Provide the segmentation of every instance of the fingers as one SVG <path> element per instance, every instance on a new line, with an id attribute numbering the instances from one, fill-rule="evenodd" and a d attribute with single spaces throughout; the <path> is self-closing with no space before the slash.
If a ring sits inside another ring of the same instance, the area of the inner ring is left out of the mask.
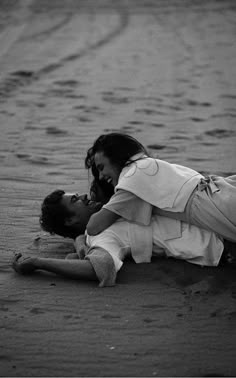
<path id="1" fill-rule="evenodd" d="M 23 257 L 21 253 L 17 253 L 14 258 L 13 261 L 12 266 L 14 270 L 18 273 L 23 274 L 31 274 L 36 268 L 34 264 L 34 258 L 30 257 Z"/>
<path id="2" fill-rule="evenodd" d="M 19 272 L 19 268 L 22 263 L 23 262 L 29 258 L 27 257 L 23 259 L 22 260 L 21 262 L 17 261 L 22 257 L 22 254 L 20 253 L 15 253 L 15 255 L 12 262 L 12 267 L 13 267 L 15 271 Z"/>
<path id="3" fill-rule="evenodd" d="M 13 268 L 16 270 L 17 263 L 20 257 L 22 257 L 22 254 L 20 253 L 15 253 L 15 256 L 13 257 L 12 264 Z"/>
<path id="4" fill-rule="evenodd" d="M 20 253 L 15 253 L 14 259 L 12 260 L 17 261 L 21 256 L 22 258 L 22 254 Z"/>
<path id="5" fill-rule="evenodd" d="M 12 266 L 15 271 L 18 271 L 18 259 L 23 255 L 20 253 L 16 253 L 14 257 L 12 262 Z"/>

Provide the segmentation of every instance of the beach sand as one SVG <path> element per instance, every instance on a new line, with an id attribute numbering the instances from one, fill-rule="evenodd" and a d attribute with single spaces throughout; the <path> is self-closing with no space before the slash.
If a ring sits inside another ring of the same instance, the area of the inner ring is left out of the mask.
<path id="1" fill-rule="evenodd" d="M 131 260 L 121 269 L 115 288 L 98 288 L 97 283 L 68 280 L 50 274 L 36 273 L 30 276 L 19 276 L 11 269 L 11 261 L 15 252 L 48 257 L 63 257 L 74 249 L 70 240 L 48 235 L 40 230 L 38 218 L 42 199 L 56 188 L 87 193 L 89 186 L 88 175 L 84 168 L 84 155 L 98 134 L 113 131 L 127 132 L 140 140 L 154 156 L 191 167 L 205 173 L 215 173 L 225 176 L 235 173 L 236 150 L 236 66 L 235 31 L 236 9 L 234 0 L 217 1 L 163 0 L 52 0 L 11 0 L 0 2 L 0 118 L 1 130 L 0 159 L 1 163 L 0 214 L 1 231 L 0 284 L 0 377 L 43 376 L 127 376 L 236 376 L 235 352 L 236 342 L 236 290 L 235 271 L 231 267 L 203 268 L 180 261 L 168 260 L 154 260 L 152 264 L 134 264 Z"/>

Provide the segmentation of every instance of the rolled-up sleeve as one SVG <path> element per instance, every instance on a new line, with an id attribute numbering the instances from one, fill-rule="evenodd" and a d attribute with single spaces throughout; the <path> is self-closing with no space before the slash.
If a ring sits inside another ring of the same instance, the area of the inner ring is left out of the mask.
<path id="1" fill-rule="evenodd" d="M 85 257 L 85 259 L 89 260 L 96 274 L 99 281 L 99 287 L 105 287 L 114 286 L 116 282 L 117 271 L 115 266 L 114 261 L 110 254 L 104 249 L 100 247 L 92 247 L 90 249 Z"/>
<path id="2" fill-rule="evenodd" d="M 116 191 L 116 192 L 111 198 L 108 203 L 107 203 L 102 207 L 113 212 L 117 214 L 124 219 L 130 221 L 134 221 L 139 224 L 144 225 L 149 225 L 151 220 L 152 214 L 152 205 L 138 197 L 132 193 L 121 189 Z"/>

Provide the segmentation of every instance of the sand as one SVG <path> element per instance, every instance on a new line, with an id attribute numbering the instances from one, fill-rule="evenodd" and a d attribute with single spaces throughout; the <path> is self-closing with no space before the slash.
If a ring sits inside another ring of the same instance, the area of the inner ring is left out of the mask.
<path id="1" fill-rule="evenodd" d="M 1 377 L 44 376 L 111 376 L 236 376 L 235 352 L 236 340 L 236 290 L 235 271 L 231 267 L 202 268 L 181 261 L 167 260 L 156 260 L 151 264 L 137 265 L 130 261 L 122 268 L 115 287 L 102 289 L 94 282 L 67 280 L 54 275 L 38 273 L 28 277 L 18 275 L 12 270 L 10 262 L 15 252 L 48 257 L 63 257 L 74 249 L 70 240 L 50 236 L 40 230 L 38 219 L 42 199 L 55 188 L 88 192 L 89 184 L 83 161 L 87 149 L 99 134 L 115 130 L 129 133 L 140 140 L 154 156 L 185 165 L 206 173 L 215 173 L 225 176 L 235 173 L 236 117 L 236 71 L 235 28 L 236 10 L 234 0 L 217 1 L 163 0 L 67 0 L 35 0 L 10 0 L 0 2 L 0 121 L 1 127 L 0 158 L 1 162 L 0 219 L 1 226 L 0 289 L 0 373 Z"/>

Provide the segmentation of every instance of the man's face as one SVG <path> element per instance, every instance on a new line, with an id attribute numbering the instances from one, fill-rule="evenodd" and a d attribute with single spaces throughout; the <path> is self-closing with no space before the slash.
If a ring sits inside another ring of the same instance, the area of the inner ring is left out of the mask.
<path id="1" fill-rule="evenodd" d="M 77 227 L 83 232 L 85 230 L 89 220 L 92 214 L 100 210 L 102 206 L 101 202 L 96 202 L 91 200 L 87 198 L 87 194 L 80 195 L 77 193 L 65 193 L 62 198 L 61 203 L 72 215 L 67 219 L 67 225 Z"/>
<path id="2" fill-rule="evenodd" d="M 117 185 L 121 169 L 116 165 L 111 162 L 110 159 L 105 156 L 103 152 L 96 152 L 94 156 L 94 161 L 97 169 L 99 173 L 99 178 L 100 180 L 104 180 L 113 185 L 114 188 Z"/>

